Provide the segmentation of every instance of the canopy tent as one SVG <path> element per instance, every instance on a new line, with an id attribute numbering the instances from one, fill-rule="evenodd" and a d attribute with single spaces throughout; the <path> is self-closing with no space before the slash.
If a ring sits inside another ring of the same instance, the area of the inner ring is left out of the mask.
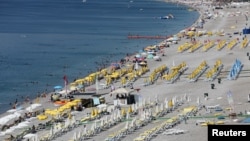
<path id="1" fill-rule="evenodd" d="M 129 94 L 131 91 L 124 88 L 121 88 L 117 89 L 110 93 L 113 94 Z"/>

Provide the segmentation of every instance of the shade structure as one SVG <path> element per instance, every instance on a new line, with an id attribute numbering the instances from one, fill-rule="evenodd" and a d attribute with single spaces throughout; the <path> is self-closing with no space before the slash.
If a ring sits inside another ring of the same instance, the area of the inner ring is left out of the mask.
<path id="1" fill-rule="evenodd" d="M 124 88 L 119 88 L 110 93 L 113 94 L 127 94 L 131 92 L 131 91 Z"/>
<path id="2" fill-rule="evenodd" d="M 35 104 L 32 104 L 28 107 L 25 109 L 28 110 L 26 111 L 33 112 L 40 109 L 42 106 L 42 105 L 38 103 L 33 103 Z"/>

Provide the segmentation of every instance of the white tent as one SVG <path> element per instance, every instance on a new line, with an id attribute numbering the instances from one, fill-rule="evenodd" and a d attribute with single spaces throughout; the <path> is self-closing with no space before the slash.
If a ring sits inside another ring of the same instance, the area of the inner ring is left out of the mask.
<path id="1" fill-rule="evenodd" d="M 115 94 L 127 94 L 131 92 L 131 91 L 124 88 L 119 88 L 110 93 Z"/>
<path id="2" fill-rule="evenodd" d="M 34 112 L 36 110 L 40 110 L 38 109 L 42 107 L 42 105 L 38 103 L 33 103 L 35 104 L 32 104 L 28 107 L 25 109 L 30 112 Z"/>
<path id="3" fill-rule="evenodd" d="M 18 119 L 21 115 L 20 113 L 15 112 L 15 113 L 5 116 L 1 118 L 0 119 L 0 125 L 4 125 L 11 121 Z"/>
<path id="4" fill-rule="evenodd" d="M 38 141 L 38 137 L 37 134 L 33 134 L 29 133 L 31 134 L 26 134 L 23 138 L 27 140 L 28 141 L 28 140 L 31 141 Z"/>

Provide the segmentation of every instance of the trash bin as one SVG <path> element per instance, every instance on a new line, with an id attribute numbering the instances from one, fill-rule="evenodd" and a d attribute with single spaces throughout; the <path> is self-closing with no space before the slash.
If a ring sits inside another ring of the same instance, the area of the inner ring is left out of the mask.
<path id="1" fill-rule="evenodd" d="M 221 78 L 218 78 L 218 82 L 220 85 L 221 81 Z"/>
<path id="2" fill-rule="evenodd" d="M 216 84 L 211 84 L 211 89 L 214 89 L 215 85 Z"/>

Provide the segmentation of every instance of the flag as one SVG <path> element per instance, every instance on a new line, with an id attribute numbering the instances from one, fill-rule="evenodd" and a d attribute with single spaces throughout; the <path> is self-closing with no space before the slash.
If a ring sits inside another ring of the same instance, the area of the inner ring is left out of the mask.
<path id="1" fill-rule="evenodd" d="M 65 86 L 68 85 L 68 80 L 66 75 L 65 74 L 63 78 L 64 80 Z"/>

